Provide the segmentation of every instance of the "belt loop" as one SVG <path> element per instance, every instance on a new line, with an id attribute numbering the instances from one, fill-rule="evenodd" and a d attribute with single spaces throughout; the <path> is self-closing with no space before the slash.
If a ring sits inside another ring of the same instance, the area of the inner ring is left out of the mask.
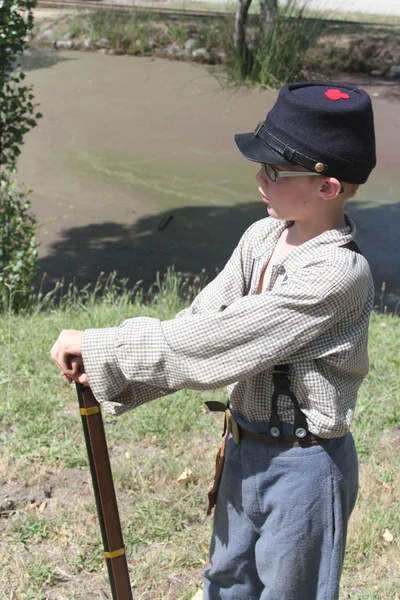
<path id="1" fill-rule="evenodd" d="M 291 161 L 293 157 L 296 152 L 294 149 L 287 145 L 286 145 L 284 149 L 282 154 L 285 159 Z"/>
<path id="2" fill-rule="evenodd" d="M 225 421 L 227 430 L 230 432 L 235 443 L 236 444 L 238 445 L 240 441 L 240 437 L 239 430 L 238 426 L 229 408 L 225 411 Z"/>

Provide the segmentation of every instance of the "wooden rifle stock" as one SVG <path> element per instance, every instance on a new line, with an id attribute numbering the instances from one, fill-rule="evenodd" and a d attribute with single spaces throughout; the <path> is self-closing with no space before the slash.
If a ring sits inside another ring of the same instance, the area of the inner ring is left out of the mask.
<path id="1" fill-rule="evenodd" d="M 90 388 L 76 382 L 77 392 L 88 456 L 104 550 L 104 555 L 108 570 L 113 600 L 132 600 L 132 593 L 125 552 L 121 527 L 111 468 L 100 405 L 95 398 Z"/>

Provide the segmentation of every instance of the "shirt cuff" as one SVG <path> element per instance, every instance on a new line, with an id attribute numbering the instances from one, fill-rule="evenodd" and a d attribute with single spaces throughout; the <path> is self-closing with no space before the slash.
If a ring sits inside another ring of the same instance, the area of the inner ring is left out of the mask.
<path id="1" fill-rule="evenodd" d="M 82 357 L 89 384 L 96 399 L 100 402 L 110 401 L 114 398 L 120 397 L 129 385 L 129 384 L 118 366 L 115 348 L 115 344 L 118 328 L 91 329 L 85 330 L 82 340 Z"/>

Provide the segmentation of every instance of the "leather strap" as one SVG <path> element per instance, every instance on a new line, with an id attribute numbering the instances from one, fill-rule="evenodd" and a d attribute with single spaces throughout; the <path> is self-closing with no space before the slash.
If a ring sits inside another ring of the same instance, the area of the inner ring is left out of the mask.
<path id="1" fill-rule="evenodd" d="M 307 420 L 305 415 L 302 411 L 295 395 L 290 388 L 290 366 L 287 364 L 280 364 L 273 367 L 272 381 L 274 388 L 271 403 L 271 413 L 269 423 L 270 427 L 269 430 L 272 437 L 279 438 L 282 436 L 282 427 L 278 412 L 278 401 L 280 394 L 290 398 L 293 405 L 294 413 L 293 434 L 296 439 L 305 440 L 309 435 Z"/>
<path id="2" fill-rule="evenodd" d="M 268 132 L 265 127 L 264 123 L 260 123 L 254 131 L 254 135 L 259 138 L 265 144 L 283 156 L 287 160 L 305 167 L 310 170 L 318 173 L 322 175 L 326 173 L 328 169 L 328 165 L 305 155 L 292 148 Z"/>
<path id="3" fill-rule="evenodd" d="M 307 436 L 304 440 L 299 439 L 294 435 L 287 435 L 275 438 L 268 434 L 261 434 L 250 431 L 238 425 L 240 440 L 246 439 L 252 441 L 271 447 L 306 447 L 320 445 L 327 441 L 327 439 L 317 437 L 310 433 Z"/>

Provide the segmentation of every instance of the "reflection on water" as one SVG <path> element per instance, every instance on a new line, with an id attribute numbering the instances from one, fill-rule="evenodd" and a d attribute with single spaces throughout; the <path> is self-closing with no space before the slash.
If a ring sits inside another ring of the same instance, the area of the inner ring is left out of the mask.
<path id="1" fill-rule="evenodd" d="M 69 60 L 65 56 L 61 56 L 57 50 L 46 48 L 28 48 L 21 57 L 19 57 L 16 63 L 16 68 L 19 68 L 25 71 L 32 71 L 38 69 L 51 67 L 61 61 Z"/>

